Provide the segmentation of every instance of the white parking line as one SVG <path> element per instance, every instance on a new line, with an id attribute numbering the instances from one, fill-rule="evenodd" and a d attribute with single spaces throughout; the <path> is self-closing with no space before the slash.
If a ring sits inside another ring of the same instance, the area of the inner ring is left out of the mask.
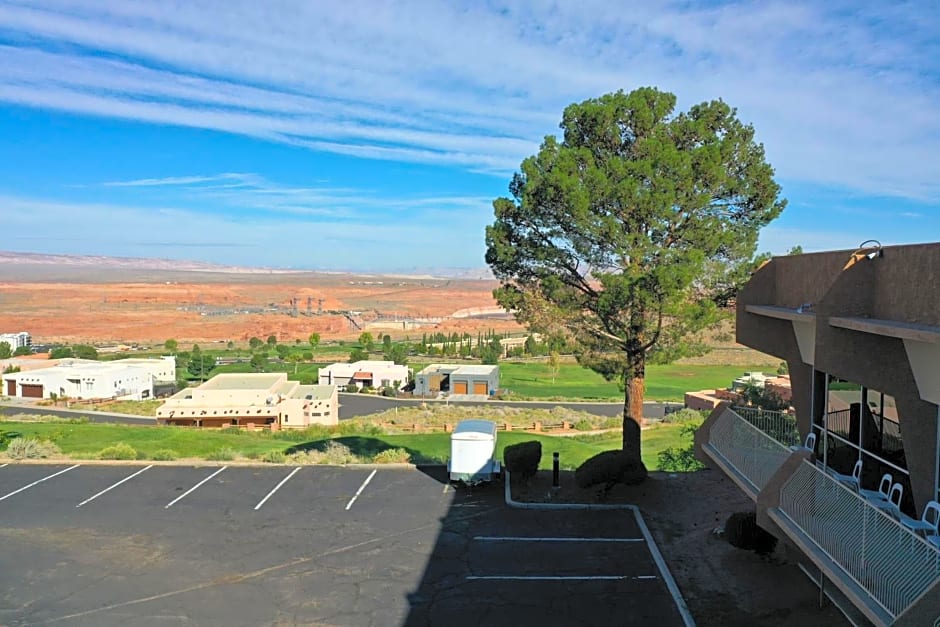
<path id="1" fill-rule="evenodd" d="M 153 467 L 152 465 L 148 465 L 148 466 L 128 476 L 80 503 L 75 508 L 79 508 L 115 488 Z"/>
<path id="2" fill-rule="evenodd" d="M 228 466 L 224 466 L 213 473 L 199 482 L 191 488 L 166 505 L 164 509 L 169 509 L 173 505 L 188 495 L 220 473 L 225 470 Z"/>
<path id="3" fill-rule="evenodd" d="M 355 494 L 346 505 L 345 510 L 349 510 L 358 497 L 362 492 L 375 475 L 377 471 L 375 468 L 370 474 L 364 481 Z"/>
<path id="4" fill-rule="evenodd" d="M 0 498 L 0 502 L 31 487 L 69 471 L 80 466 L 80 464 L 77 464 L 70 467 L 38 480 L 7 494 Z"/>
<path id="5" fill-rule="evenodd" d="M 532 575 L 491 575 L 487 576 L 467 575 L 467 581 L 621 581 L 625 579 L 656 579 L 656 577 L 649 575 L 642 575 L 638 577 L 632 577 L 628 575 Z"/>
<path id="6" fill-rule="evenodd" d="M 0 465 L 0 469 L 4 468 L 8 466 L 8 463 L 3 463 L 5 464 Z"/>
<path id="7" fill-rule="evenodd" d="M 295 474 L 302 468 L 298 466 L 286 477 L 279 483 L 257 504 L 254 509 L 259 510 L 270 497 L 275 493 Z"/>
<path id="8" fill-rule="evenodd" d="M 473 540 L 482 541 L 502 541 L 525 542 L 597 542 L 601 543 L 606 542 L 644 542 L 644 538 L 621 538 L 599 537 L 524 537 L 498 536 L 476 536 Z"/>

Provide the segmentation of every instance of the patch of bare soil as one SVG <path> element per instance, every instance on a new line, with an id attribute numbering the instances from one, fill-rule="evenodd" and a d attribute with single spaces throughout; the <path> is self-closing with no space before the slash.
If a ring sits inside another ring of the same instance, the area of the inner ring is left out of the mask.
<path id="1" fill-rule="evenodd" d="M 714 530 L 723 528 L 728 516 L 737 511 L 754 511 L 754 503 L 720 472 L 711 469 L 692 473 L 650 473 L 649 480 L 638 486 L 615 486 L 604 500 L 595 488 L 578 489 L 572 472 L 562 473 L 559 490 L 551 489 L 551 472 L 542 471 L 525 486 L 513 486 L 514 499 L 533 502 L 614 503 L 634 504 L 639 507 L 698 625 L 702 626 L 803 627 L 814 625 L 848 625 L 839 610 L 828 602 L 820 609 L 818 590 L 788 556 L 782 542 L 771 556 L 763 556 L 733 547 Z"/>

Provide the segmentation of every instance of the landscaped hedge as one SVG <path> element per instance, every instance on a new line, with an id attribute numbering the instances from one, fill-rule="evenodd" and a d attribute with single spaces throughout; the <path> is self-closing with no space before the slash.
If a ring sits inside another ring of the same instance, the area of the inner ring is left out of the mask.
<path id="1" fill-rule="evenodd" d="M 601 484 L 605 484 L 608 489 L 618 483 L 633 485 L 641 483 L 647 478 L 647 470 L 641 460 L 632 457 L 622 450 L 605 451 L 586 460 L 575 472 L 575 480 L 577 485 L 582 488 Z"/>
<path id="2" fill-rule="evenodd" d="M 508 446 L 504 450 L 504 466 L 510 472 L 512 476 L 518 477 L 524 480 L 530 478 L 536 474 L 540 463 L 542 452 L 541 442 L 537 441 L 528 441 Z"/>

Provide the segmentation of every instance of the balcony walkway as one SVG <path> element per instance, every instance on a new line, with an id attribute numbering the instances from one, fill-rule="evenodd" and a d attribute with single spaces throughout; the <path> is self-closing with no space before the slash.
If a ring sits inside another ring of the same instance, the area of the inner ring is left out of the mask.
<path id="1" fill-rule="evenodd" d="M 757 503 L 759 521 L 770 521 L 770 527 L 800 549 L 814 564 L 874 625 L 940 625 L 940 552 L 921 537 L 904 527 L 895 519 L 833 478 L 810 461 L 811 452 L 790 447 L 757 426 L 755 416 L 745 418 L 727 405 L 716 410 L 696 436 L 696 447 L 733 480 Z M 764 425 L 767 430 L 790 441 L 794 440 L 791 430 L 779 418 Z"/>

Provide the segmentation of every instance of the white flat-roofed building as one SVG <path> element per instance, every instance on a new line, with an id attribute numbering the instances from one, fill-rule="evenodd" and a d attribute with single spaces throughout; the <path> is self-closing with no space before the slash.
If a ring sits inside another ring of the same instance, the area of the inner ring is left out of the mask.
<path id="1" fill-rule="evenodd" d="M 495 365 L 468 365 L 446 364 L 431 364 L 415 375 L 415 395 L 423 396 L 436 395 L 442 392 L 448 392 L 453 395 L 490 395 L 499 389 L 499 368 Z"/>
<path id="2" fill-rule="evenodd" d="M 10 346 L 11 353 L 19 348 L 24 347 L 31 347 L 32 343 L 32 339 L 30 333 L 26 332 L 19 332 L 17 333 L 4 333 L 0 334 L 0 342 L 7 342 Z"/>
<path id="3" fill-rule="evenodd" d="M 175 357 L 167 356 L 156 359 L 129 359 L 104 362 L 89 360 L 61 360 L 56 366 L 2 375 L 3 391 L 6 396 L 25 398 L 50 398 L 54 395 L 79 400 L 100 400 L 107 399 L 144 400 L 154 397 L 154 382 L 175 382 L 176 374 Z"/>
<path id="4" fill-rule="evenodd" d="M 367 386 L 377 388 L 388 386 L 393 386 L 400 390 L 407 385 L 410 371 L 408 367 L 396 364 L 392 361 L 367 360 L 350 363 L 335 363 L 318 370 L 318 380 L 320 384 L 334 385 L 344 387 L 351 383 L 360 388 Z"/>
<path id="5" fill-rule="evenodd" d="M 210 427 L 245 426 L 250 425 L 278 428 L 304 428 L 312 424 L 334 425 L 338 423 L 337 388 L 332 385 L 302 385 L 296 381 L 288 381 L 286 373 L 252 373 L 246 374 L 219 374 L 197 387 L 182 390 L 168 399 L 157 411 L 158 423 L 186 426 Z"/>

